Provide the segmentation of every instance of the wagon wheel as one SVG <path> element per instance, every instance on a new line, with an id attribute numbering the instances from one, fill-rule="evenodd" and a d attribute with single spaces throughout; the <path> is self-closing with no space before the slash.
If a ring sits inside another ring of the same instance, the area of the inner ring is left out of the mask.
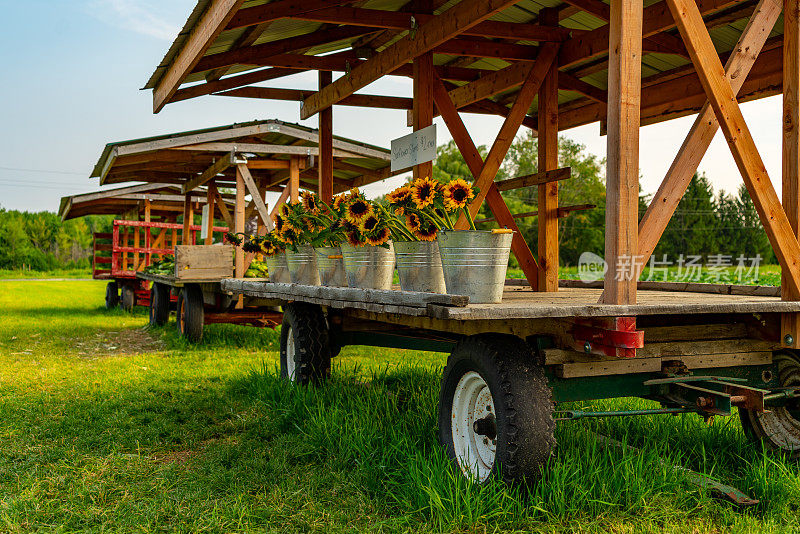
<path id="1" fill-rule="evenodd" d="M 330 376 L 331 364 L 331 353 L 328 328 L 322 309 L 317 305 L 295 302 L 284 307 L 284 312 L 281 333 L 280 368 L 281 377 L 291 382 L 302 385 L 319 382 Z"/>
<path id="2" fill-rule="evenodd" d="M 112 309 L 116 308 L 119 304 L 119 290 L 118 285 L 116 281 L 112 281 L 107 284 L 106 288 L 105 303 L 107 309 Z"/>
<path id="3" fill-rule="evenodd" d="M 497 334 L 482 334 L 469 337 L 459 342 L 449 357 L 442 379 L 439 403 L 439 438 L 454 466 L 467 477 L 482 484 L 494 477 L 509 483 L 533 482 L 539 479 L 542 466 L 548 459 L 555 444 L 552 395 L 542 368 L 524 341 L 516 337 Z"/>
<path id="4" fill-rule="evenodd" d="M 135 304 L 135 292 L 133 287 L 129 285 L 124 285 L 121 290 L 121 306 L 124 311 L 128 312 L 132 312 L 134 308 Z"/>
<path id="5" fill-rule="evenodd" d="M 177 325 L 180 332 L 187 340 L 194 343 L 198 342 L 202 339 L 204 320 L 204 303 L 202 291 L 198 285 L 194 284 L 189 284 L 184 286 L 179 295 L 177 305 Z"/>
<path id="6" fill-rule="evenodd" d="M 769 412 L 758 413 L 758 412 L 739 409 L 739 414 L 745 433 L 751 440 L 765 443 L 770 449 L 782 452 L 789 453 L 792 458 L 800 458 L 800 400 L 792 399 L 785 406 L 771 407 Z M 796 353 L 781 352 L 774 355 L 774 366 L 778 371 L 781 387 L 800 386 L 800 359 Z"/>
<path id="7" fill-rule="evenodd" d="M 168 287 L 163 284 L 158 283 L 154 283 L 151 289 L 150 302 L 150 326 L 162 326 L 167 323 L 169 316 L 170 291 Z"/>

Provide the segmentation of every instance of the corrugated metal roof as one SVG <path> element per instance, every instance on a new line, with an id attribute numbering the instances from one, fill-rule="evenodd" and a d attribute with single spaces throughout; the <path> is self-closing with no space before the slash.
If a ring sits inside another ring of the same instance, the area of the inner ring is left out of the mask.
<path id="1" fill-rule="evenodd" d="M 324 24 L 293 19 L 281 19 L 269 24 L 255 42 L 261 44 L 315 32 Z M 521 23 L 534 22 L 541 8 L 565 5 L 558 0 L 523 0 L 493 16 L 490 20 Z M 643 58 L 642 73 L 644 78 L 689 65 L 688 59 L 678 55 L 663 53 L 644 53 Z M 164 59 L 148 82 L 145 88 L 153 88 L 207 6 L 209 0 L 199 0 L 186 24 Z M 719 53 L 726 53 L 733 49 L 746 23 L 744 15 L 740 20 L 712 28 L 710 34 Z M 584 30 L 591 30 L 606 25 L 604 21 L 583 11 L 578 11 L 560 21 L 562 27 Z M 607 88 L 607 71 L 600 58 L 586 61 L 587 66 L 598 62 L 597 68 L 590 68 L 580 79 L 602 90 Z M 228 51 L 245 30 L 241 28 L 222 32 L 205 55 Z M 306 53 L 313 55 L 348 49 L 358 38 L 354 37 L 311 48 Z M 360 3 L 358 7 L 396 11 L 406 4 L 406 0 L 368 0 Z M 501 69 L 509 63 L 499 59 L 476 58 L 469 67 L 491 70 Z M 558 101 L 563 104 L 586 98 L 578 92 L 561 90 Z M 252 65 L 235 65 L 227 69 L 227 73 L 237 73 L 259 68 Z M 455 57 L 442 54 L 434 54 L 435 65 L 444 65 Z M 205 79 L 207 72 L 196 72 L 187 77 L 186 82 L 197 82 Z M 459 0 L 449 0 L 435 11 L 439 14 L 456 4 Z M 268 3 L 263 0 L 252 0 L 244 3 L 242 9 Z M 386 44 L 377 49 L 381 51 L 408 32 L 400 32 Z M 782 19 L 773 32 L 773 36 L 781 35 L 782 29 Z M 653 5 L 660 0 L 645 0 L 645 6 Z M 669 34 L 679 39 L 678 31 L 673 29 Z M 573 70 L 581 71 L 584 66 L 580 65 Z M 747 0 L 741 5 L 749 5 Z M 521 45 L 527 42 L 518 41 Z"/>

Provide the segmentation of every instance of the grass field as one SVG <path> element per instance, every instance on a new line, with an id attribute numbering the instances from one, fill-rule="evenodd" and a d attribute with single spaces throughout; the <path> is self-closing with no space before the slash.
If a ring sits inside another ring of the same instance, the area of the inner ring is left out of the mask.
<path id="1" fill-rule="evenodd" d="M 563 423 L 557 428 L 558 448 L 542 482 L 525 494 L 501 485 L 478 488 L 453 475 L 435 439 L 436 397 L 444 355 L 362 348 L 346 348 L 335 361 L 334 378 L 321 389 L 296 389 L 276 379 L 277 333 L 227 325 L 208 325 L 203 344 L 188 347 L 174 333 L 174 322 L 164 329 L 149 329 L 143 310 L 132 316 L 102 309 L 104 285 L 93 281 L 43 282 L 0 282 L 0 532 L 359 532 L 363 531 L 568 532 L 800 532 L 800 479 L 797 465 L 766 453 L 746 441 L 735 418 L 717 420 L 708 426 L 695 416 L 638 418 Z M 743 511 L 688 483 L 685 474 L 668 466 L 680 465 L 706 473 L 761 500 L 761 505 Z M 643 453 L 625 452 L 597 443 L 594 431 L 642 448 Z M 642 406 L 642 400 L 595 403 L 593 407 Z"/>

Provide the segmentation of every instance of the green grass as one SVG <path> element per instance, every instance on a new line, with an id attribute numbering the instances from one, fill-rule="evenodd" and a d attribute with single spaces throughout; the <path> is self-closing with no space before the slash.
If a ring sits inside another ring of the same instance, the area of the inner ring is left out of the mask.
<path id="1" fill-rule="evenodd" d="M 60 278 L 92 278 L 92 273 L 90 268 L 76 268 L 74 269 L 58 269 L 45 271 L 6 269 L 0 269 L 0 279 L 5 279 Z"/>
<path id="2" fill-rule="evenodd" d="M 542 482 L 525 494 L 498 484 L 478 488 L 453 475 L 436 441 L 435 420 L 439 378 L 445 355 L 349 347 L 335 361 L 334 378 L 321 388 L 296 389 L 276 378 L 277 333 L 227 325 L 208 325 L 203 343 L 190 347 L 174 334 L 174 322 L 164 329 L 149 329 L 144 311 L 131 315 L 103 310 L 103 283 L 71 281 L 67 282 L 3 282 L 0 293 L 0 532 L 360 532 L 365 531 L 554 532 L 800 532 L 800 474 L 797 465 L 766 453 L 746 441 L 736 418 L 720 419 L 708 426 L 695 416 L 616 419 L 563 423 L 557 428 L 558 447 Z M 687 483 L 684 474 L 664 465 L 664 461 L 698 470 L 737 487 L 763 502 L 744 511 Z M 624 452 L 598 443 L 591 432 L 599 432 L 641 448 L 642 453 Z M 641 400 L 586 403 L 587 408 L 614 409 L 646 405 Z"/>

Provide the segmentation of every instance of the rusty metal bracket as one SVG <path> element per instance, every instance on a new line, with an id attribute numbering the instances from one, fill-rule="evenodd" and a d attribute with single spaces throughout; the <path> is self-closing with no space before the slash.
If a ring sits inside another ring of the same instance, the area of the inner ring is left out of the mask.
<path id="1" fill-rule="evenodd" d="M 631 358 L 636 356 L 636 349 L 644 347 L 644 332 L 636 329 L 636 317 L 617 317 L 615 318 L 577 319 L 569 331 L 574 338 L 576 350 L 582 351 L 588 354 L 592 354 L 623 358 Z"/>

